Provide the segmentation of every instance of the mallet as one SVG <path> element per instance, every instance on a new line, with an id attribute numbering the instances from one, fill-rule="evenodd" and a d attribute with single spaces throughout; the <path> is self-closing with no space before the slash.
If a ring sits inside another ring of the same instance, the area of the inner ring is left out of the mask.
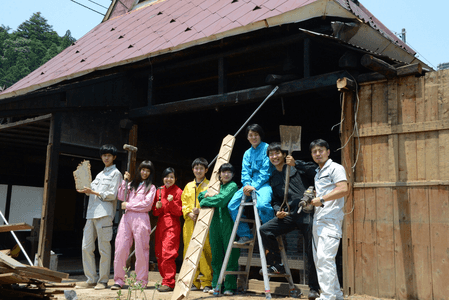
<path id="1" fill-rule="evenodd" d="M 131 156 L 133 152 L 137 152 L 138 148 L 134 146 L 126 144 L 124 144 L 123 147 L 124 150 L 128 151 L 128 156 L 127 169 L 128 174 L 130 169 Z M 124 200 L 126 203 L 127 199 L 128 185 L 128 181 L 126 178 L 125 183 L 125 189 Z"/>

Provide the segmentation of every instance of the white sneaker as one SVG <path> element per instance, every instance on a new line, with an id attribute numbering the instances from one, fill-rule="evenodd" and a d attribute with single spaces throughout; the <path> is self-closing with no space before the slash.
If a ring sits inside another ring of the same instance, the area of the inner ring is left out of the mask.
<path id="1" fill-rule="evenodd" d="M 239 240 L 234 242 L 234 244 L 241 245 L 250 244 L 253 240 L 248 237 L 244 236 L 242 238 L 241 236 Z"/>
<path id="2" fill-rule="evenodd" d="M 224 291 L 223 295 L 227 296 L 231 296 L 234 295 L 234 292 L 229 290 L 225 290 L 227 291 Z"/>

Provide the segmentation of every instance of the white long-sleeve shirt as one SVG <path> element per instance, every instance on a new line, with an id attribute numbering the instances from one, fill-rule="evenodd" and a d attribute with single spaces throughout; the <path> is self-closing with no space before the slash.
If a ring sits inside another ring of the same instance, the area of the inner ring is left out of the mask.
<path id="1" fill-rule="evenodd" d="M 122 176 L 118 169 L 113 164 L 112 166 L 104 168 L 104 170 L 99 173 L 91 184 L 91 189 L 102 196 L 99 197 L 90 193 L 86 219 L 95 219 L 100 218 L 106 216 L 110 216 L 113 218 L 115 214 L 117 199 L 117 190 L 120 185 L 122 180 Z"/>

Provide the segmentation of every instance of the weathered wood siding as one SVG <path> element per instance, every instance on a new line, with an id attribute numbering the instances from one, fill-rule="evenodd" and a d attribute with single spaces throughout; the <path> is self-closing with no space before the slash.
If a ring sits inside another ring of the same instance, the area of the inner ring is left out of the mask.
<path id="1" fill-rule="evenodd" d="M 428 73 L 420 79 L 412 76 L 362 85 L 359 90 L 359 108 L 357 120 L 360 139 L 354 138 L 353 158 L 357 160 L 354 176 L 353 193 L 350 199 L 354 206 L 352 214 L 345 217 L 346 240 L 342 245 L 346 246 L 345 292 L 397 299 L 449 299 L 449 186 L 449 70 Z M 351 211 L 352 207 L 346 206 L 346 212 Z"/>

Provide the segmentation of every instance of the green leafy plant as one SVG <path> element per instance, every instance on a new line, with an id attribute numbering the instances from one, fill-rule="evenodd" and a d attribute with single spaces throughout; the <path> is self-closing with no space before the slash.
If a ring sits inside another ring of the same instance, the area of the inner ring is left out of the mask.
<path id="1" fill-rule="evenodd" d="M 142 283 L 137 281 L 136 278 L 136 273 L 132 272 L 129 276 L 125 274 L 125 281 L 128 286 L 128 292 L 125 299 L 127 300 L 136 299 L 134 300 L 143 299 L 147 299 L 144 291 L 146 287 L 142 285 Z M 118 291 L 117 292 L 117 300 L 120 300 L 122 295 L 122 291 L 120 290 Z M 130 268 L 123 267 L 124 271 L 128 274 Z M 154 297 L 154 291 L 153 293 L 153 299 Z M 138 296 L 138 294 L 139 290 L 140 292 Z"/>
<path id="2" fill-rule="evenodd" d="M 154 296 L 156 291 L 161 285 L 161 283 L 157 282 L 155 284 L 155 288 L 153 292 L 152 300 L 154 300 Z"/>

